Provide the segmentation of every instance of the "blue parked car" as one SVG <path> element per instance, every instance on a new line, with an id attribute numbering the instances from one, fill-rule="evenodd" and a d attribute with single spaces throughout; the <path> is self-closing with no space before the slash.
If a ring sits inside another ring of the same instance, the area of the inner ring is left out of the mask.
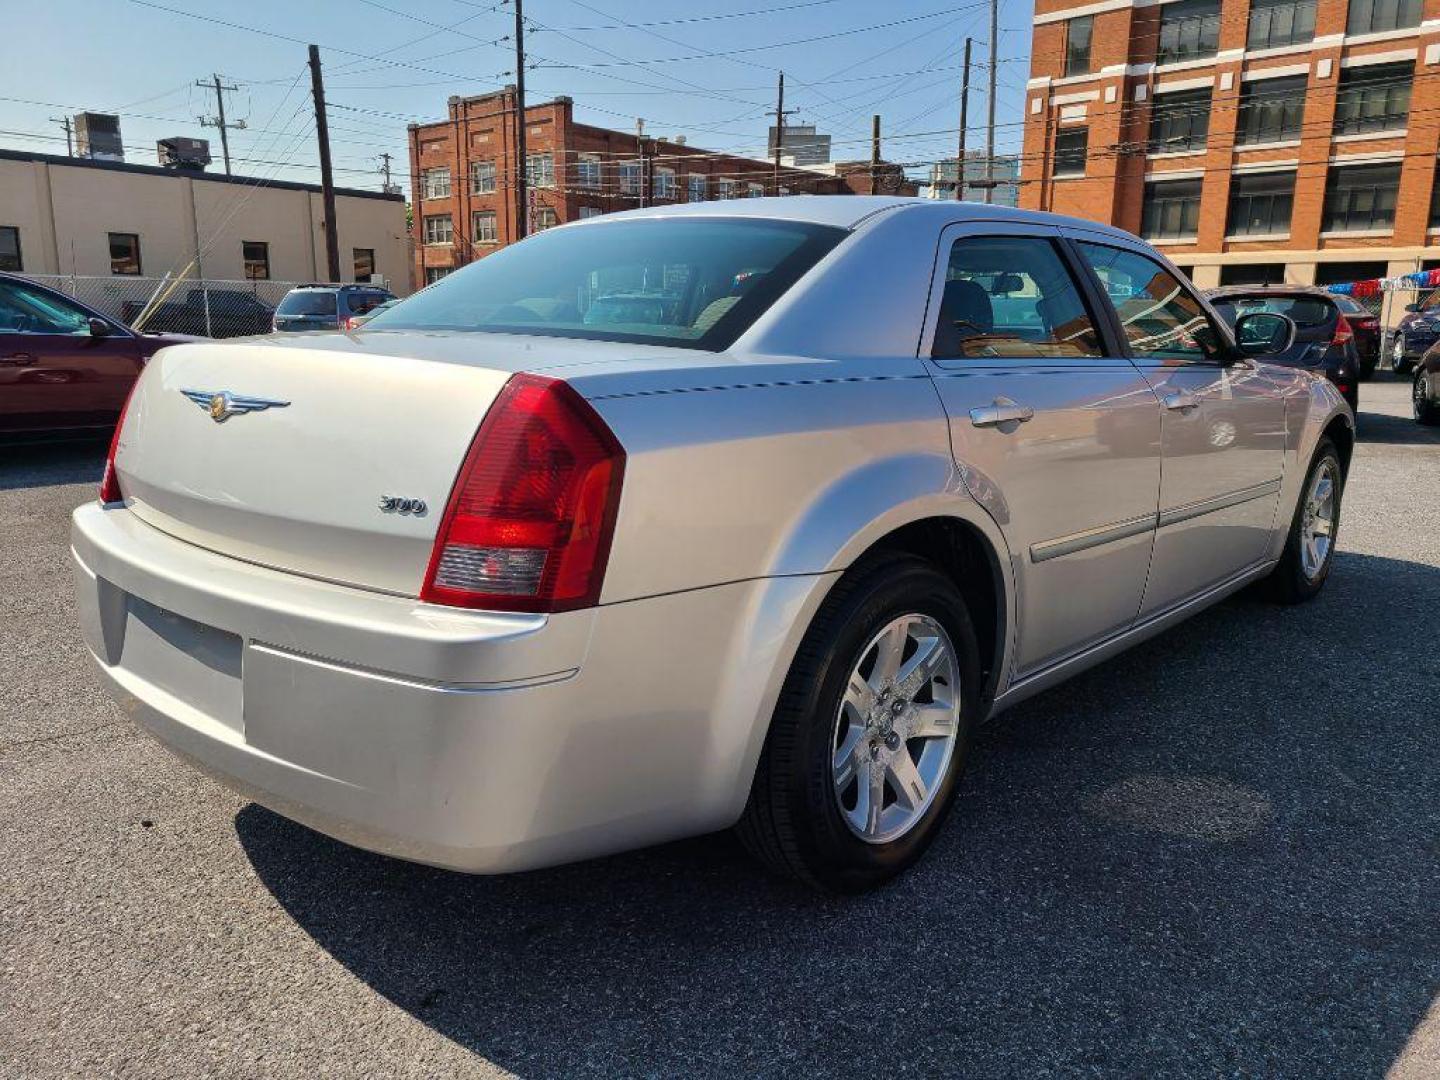
<path id="1" fill-rule="evenodd" d="M 1407 314 L 1402 318 L 1395 331 L 1391 352 L 1392 369 L 1398 374 L 1408 374 L 1428 350 L 1440 340 L 1440 289 L 1436 289 L 1423 302 L 1406 305 Z"/>

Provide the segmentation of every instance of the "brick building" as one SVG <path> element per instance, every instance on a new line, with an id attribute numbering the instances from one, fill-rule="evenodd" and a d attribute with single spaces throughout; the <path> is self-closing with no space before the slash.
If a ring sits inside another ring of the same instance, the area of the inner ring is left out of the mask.
<path id="1" fill-rule="evenodd" d="M 843 163 L 816 169 L 783 167 L 777 175 L 771 162 L 717 153 L 687 145 L 683 140 L 651 137 L 575 123 L 571 99 L 564 97 L 525 107 L 529 232 L 600 213 L 670 202 L 714 200 L 780 194 L 871 193 L 872 173 L 869 163 Z M 447 120 L 409 127 L 410 171 L 412 175 L 417 283 L 426 284 L 517 239 L 513 189 L 516 111 L 513 86 L 485 96 L 449 98 Z M 890 193 L 915 193 L 897 166 L 884 165 L 874 189 Z"/>
<path id="2" fill-rule="evenodd" d="M 1203 285 L 1272 281 L 1324 284 L 1430 268 L 1440 256 L 1440 187 L 1436 169 L 1440 129 L 1440 0 L 1037 0 L 1031 76 L 1027 85 L 1020 205 L 1105 221 L 1146 236 Z"/>

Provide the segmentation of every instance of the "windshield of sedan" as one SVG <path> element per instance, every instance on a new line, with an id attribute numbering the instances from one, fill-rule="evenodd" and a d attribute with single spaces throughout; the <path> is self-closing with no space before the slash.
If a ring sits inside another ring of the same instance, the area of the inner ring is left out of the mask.
<path id="1" fill-rule="evenodd" d="M 548 230 L 473 263 L 372 319 L 366 329 L 451 330 L 526 334 L 671 345 L 712 350 L 725 349 L 846 234 L 842 229 L 805 223 L 741 218 L 671 218 L 618 221 Z"/>

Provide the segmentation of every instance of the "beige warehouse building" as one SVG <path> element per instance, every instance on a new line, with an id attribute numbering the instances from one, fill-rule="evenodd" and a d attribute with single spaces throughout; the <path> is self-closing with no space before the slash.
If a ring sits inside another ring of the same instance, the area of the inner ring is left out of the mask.
<path id="1" fill-rule="evenodd" d="M 156 278 L 182 272 L 199 257 L 191 276 L 213 280 L 300 282 L 326 279 L 322 194 L 320 186 L 0 149 L 0 268 L 27 274 Z M 381 280 L 399 295 L 411 291 L 404 196 L 351 189 L 336 189 L 340 265 L 344 281 Z"/>

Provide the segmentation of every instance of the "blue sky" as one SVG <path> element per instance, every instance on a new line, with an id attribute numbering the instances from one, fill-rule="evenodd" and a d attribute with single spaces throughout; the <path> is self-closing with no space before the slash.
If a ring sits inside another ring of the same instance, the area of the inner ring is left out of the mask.
<path id="1" fill-rule="evenodd" d="M 448 95 L 483 93 L 513 80 L 513 8 L 496 0 L 152 0 L 53 0 L 21 6 L 13 0 L 7 12 L 7 72 L 0 84 L 0 146 L 64 154 L 64 133 L 51 119 L 85 108 L 120 113 L 128 160 L 153 164 L 155 139 L 173 135 L 209 136 L 219 169 L 218 137 L 194 118 L 213 111 L 213 95 L 192 84 L 217 72 L 242 88 L 227 97 L 227 113 L 250 126 L 230 139 L 237 173 L 314 181 L 317 175 L 305 42 L 322 46 L 337 183 L 360 188 L 378 186 L 378 154 L 395 154 L 396 180 L 406 186 L 405 122 L 442 117 Z M 783 68 L 791 123 L 815 123 L 834 137 L 836 158 L 866 157 L 872 112 L 882 114 L 887 159 L 917 163 L 955 152 L 961 40 L 976 37 L 974 61 L 985 62 L 988 15 L 983 0 L 739 0 L 656 4 L 631 0 L 527 0 L 528 92 L 534 101 L 569 93 L 579 122 L 629 129 L 643 116 L 650 135 L 686 135 L 693 145 L 762 155 L 777 71 Z M 996 144 L 1013 149 L 1019 140 L 1032 11 L 1029 0 L 1001 0 Z M 970 146 L 982 146 L 985 72 L 973 72 Z"/>

